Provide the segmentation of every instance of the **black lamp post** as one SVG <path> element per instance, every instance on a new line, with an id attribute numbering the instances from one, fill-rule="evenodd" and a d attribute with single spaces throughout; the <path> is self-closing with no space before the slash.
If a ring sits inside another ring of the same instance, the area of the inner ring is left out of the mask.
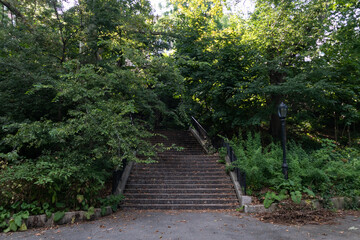
<path id="1" fill-rule="evenodd" d="M 286 135 L 285 124 L 285 120 L 287 113 L 288 107 L 282 101 L 278 107 L 278 115 L 281 121 L 282 140 L 283 156 L 283 160 L 282 169 L 284 176 L 284 177 L 287 181 L 288 177 L 288 166 L 286 158 Z"/>

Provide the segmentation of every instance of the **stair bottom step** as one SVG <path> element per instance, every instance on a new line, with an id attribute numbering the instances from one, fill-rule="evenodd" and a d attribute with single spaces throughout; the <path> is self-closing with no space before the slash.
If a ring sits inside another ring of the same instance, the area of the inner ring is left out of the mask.
<path id="1" fill-rule="evenodd" d="M 230 199 L 129 199 L 125 201 L 125 204 L 171 204 L 175 205 L 180 204 L 230 204 L 236 204 L 238 200 Z"/>
<path id="2" fill-rule="evenodd" d="M 239 207 L 239 205 L 229 204 L 176 204 L 178 205 L 172 204 L 143 204 L 139 205 L 133 204 L 125 204 L 121 206 L 121 208 L 126 209 L 146 209 L 150 210 L 151 209 L 156 210 L 154 209 L 167 210 L 208 210 L 215 209 L 235 209 Z"/>

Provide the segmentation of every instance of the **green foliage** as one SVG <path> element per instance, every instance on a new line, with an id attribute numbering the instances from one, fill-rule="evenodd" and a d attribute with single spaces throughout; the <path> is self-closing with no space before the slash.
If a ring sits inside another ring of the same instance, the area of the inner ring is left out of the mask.
<path id="1" fill-rule="evenodd" d="M 135 106 L 137 101 L 127 99 L 126 94 L 132 93 L 115 94 L 119 89 L 118 79 L 126 81 L 130 78 L 136 79 L 135 75 L 119 70 L 116 76 L 101 69 L 97 69 L 93 66 L 84 66 L 76 73 L 71 71 L 63 76 L 61 81 L 56 81 L 53 87 L 59 92 L 53 101 L 62 103 L 67 112 L 65 121 L 57 122 L 49 120 L 37 121 L 30 123 L 21 123 L 16 134 L 7 136 L 4 140 L 6 144 L 14 148 L 13 152 L 2 155 L 7 162 L 12 164 L 12 168 L 6 168 L 1 173 L 2 177 L 0 184 L 13 183 L 21 183 L 21 191 L 18 191 L 17 186 L 4 188 L 8 190 L 6 194 L 22 194 L 25 188 L 38 188 L 47 189 L 47 192 L 40 192 L 41 198 L 47 202 L 53 202 L 75 200 L 77 195 L 83 195 L 88 199 L 94 198 L 109 176 L 113 169 L 122 167 L 123 158 L 129 161 L 137 161 L 138 157 L 134 154 L 135 150 L 138 156 L 144 156 L 148 158 L 154 156 L 155 148 L 142 139 L 152 136 L 141 125 L 132 123 L 130 116 L 143 106 Z M 64 195 L 60 197 L 59 192 L 69 192 L 73 195 Z M 71 68 L 75 65 L 69 63 L 67 68 Z M 34 156 L 28 153 L 39 153 Z M 108 96 L 112 96 L 111 100 Z"/>
<path id="2" fill-rule="evenodd" d="M 8 3 L 14 8 L 7 8 L 1 13 L 0 44 L 0 99 L 4 104 L 0 111 L 0 205 L 14 214 L 25 209 L 32 214 L 45 214 L 49 216 L 55 212 L 62 212 L 68 209 L 82 209 L 88 211 L 93 206 L 101 206 L 98 197 L 110 180 L 114 170 L 121 169 L 124 161 L 152 162 L 156 151 L 162 149 L 158 146 L 153 146 L 145 140 L 153 135 L 148 131 L 155 127 L 182 126 L 181 120 L 187 117 L 180 97 L 183 93 L 182 83 L 183 79 L 176 67 L 173 59 L 161 56 L 159 52 L 164 46 L 158 46 L 159 36 L 152 33 L 153 18 L 149 2 L 132 0 L 121 1 L 109 0 L 79 1 L 77 5 L 67 11 L 61 11 L 62 1 L 40 1 L 36 4 L 25 1 L 12 1 Z M 8 19 L 11 10 L 16 19 Z M 116 204 L 112 202 L 112 207 L 116 208 Z M 13 204 L 21 204 L 12 208 Z"/>
<path id="3" fill-rule="evenodd" d="M 5 228 L 7 225 L 8 227 L 2 231 L 7 232 L 12 231 L 14 232 L 18 230 L 23 231 L 27 230 L 26 224 L 22 221 L 30 216 L 28 211 L 21 211 L 19 212 L 14 214 L 8 219 L 8 223 L 5 222 L 10 215 L 8 214 L 10 213 L 2 213 L 1 215 L 2 219 L 4 219 L 2 223 L 0 228 Z"/>
<path id="4" fill-rule="evenodd" d="M 111 195 L 105 198 L 101 199 L 99 199 L 99 201 L 101 208 L 101 214 L 104 215 L 105 211 L 105 207 L 106 207 L 110 206 L 114 212 L 117 211 L 119 205 L 124 199 L 125 198 L 124 195 L 120 194 L 121 195 Z"/>
<path id="5" fill-rule="evenodd" d="M 4 213 L 0 219 L 0 228 L 23 229 L 18 217 L 9 221 L 11 226 L 3 226 L 5 219 L 23 211 L 50 216 L 54 212 L 69 208 L 88 210 L 93 206 L 103 206 L 105 202 L 115 208 L 121 199 L 99 200 L 98 196 L 115 169 L 121 169 L 124 160 L 152 163 L 155 152 L 162 146 L 152 146 L 146 141 L 151 135 L 148 130 L 157 127 L 183 127 L 190 114 L 201 116 L 201 122 L 211 127 L 210 132 L 232 137 L 241 127 L 270 130 L 275 137 L 278 118 L 274 116 L 276 106 L 282 98 L 289 106 L 289 117 L 287 122 L 292 133 L 306 137 L 319 133 L 333 136 L 337 143 L 324 139 L 318 139 L 319 149 L 306 150 L 298 144 L 290 143 L 288 153 L 291 181 L 284 183 L 281 171 L 281 147 L 274 143 L 264 145 L 259 135 L 248 134 L 247 140 L 234 140 L 233 145 L 240 162 L 226 168 L 239 167 L 246 171 L 251 192 L 265 187 L 281 186 L 278 190 L 286 189 L 295 202 L 300 200 L 302 194 L 313 195 L 311 190 L 324 196 L 339 195 L 360 196 L 359 150 L 355 148 L 340 148 L 337 142 L 350 145 L 359 140 L 356 129 L 360 119 L 359 108 L 359 5 L 357 1 L 284 1 L 258 0 L 253 14 L 247 20 L 233 14 L 224 14 L 222 1 L 199 1 L 171 0 L 173 8 L 168 15 L 156 21 L 152 15 L 149 1 L 127 0 L 108 0 L 78 1 L 77 5 L 66 11 L 62 11 L 62 0 L 30 2 L 13 0 L 1 13 L 0 44 L 0 125 L 0 203 Z M 161 53 L 168 49 L 166 56 Z"/>
<path id="6" fill-rule="evenodd" d="M 59 221 L 65 216 L 65 212 L 63 211 L 58 211 L 54 213 L 54 222 L 58 222 Z"/>
<path id="7" fill-rule="evenodd" d="M 302 197 L 302 195 L 300 191 L 294 191 L 296 192 L 292 192 L 290 193 L 291 197 L 291 198 L 293 201 L 294 202 L 297 204 L 300 204 Z"/>
<path id="8" fill-rule="evenodd" d="M 84 213 L 85 216 L 87 220 L 91 220 L 90 219 L 95 213 L 95 209 L 93 206 L 91 207 L 87 210 L 88 211 Z"/>
<path id="9" fill-rule="evenodd" d="M 276 193 L 272 192 L 270 192 L 270 191 L 266 193 L 264 201 L 264 206 L 265 208 L 269 208 L 274 201 L 275 201 L 277 196 L 276 197 Z"/>
<path id="10" fill-rule="evenodd" d="M 3 208 L 5 207 L 0 206 L 0 229 L 6 229 L 8 225 L 7 220 L 9 219 L 11 215 L 9 211 L 5 209 Z"/>
<path id="11" fill-rule="evenodd" d="M 231 137 L 241 128 L 264 128 L 269 130 L 275 139 L 279 134 L 278 128 L 279 120 L 275 114 L 277 105 L 283 100 L 290 107 L 288 124 L 292 126 L 291 130 L 299 134 L 318 131 L 328 135 L 331 134 L 336 140 L 347 144 L 356 142 L 359 136 L 354 126 L 359 123 L 359 89 L 356 84 L 359 74 L 359 5 L 357 1 L 352 0 L 347 4 L 337 1 L 279 1 L 257 0 L 254 12 L 246 20 L 234 14 L 225 15 L 219 7 L 218 1 L 194 1 L 190 2 L 173 0 L 173 13 L 163 19 L 167 27 L 179 33 L 175 38 L 176 50 L 174 54 L 181 73 L 184 77 L 186 90 L 184 97 L 191 110 L 210 131 Z M 334 130 L 329 133 L 329 128 Z"/>
<path id="12" fill-rule="evenodd" d="M 281 191 L 278 196 L 275 192 L 271 191 L 268 191 L 265 195 L 264 203 L 264 207 L 267 208 L 268 208 L 272 205 L 271 204 L 277 201 L 281 201 L 289 197 L 283 192 L 285 191 Z"/>
<path id="13" fill-rule="evenodd" d="M 305 194 L 309 197 L 315 197 L 315 193 L 321 196 L 329 195 L 334 196 L 359 196 L 360 178 L 360 168 L 359 164 L 360 158 L 360 151 L 356 149 L 350 148 L 339 149 L 332 141 L 325 139 L 321 140 L 322 146 L 318 149 L 306 151 L 298 144 L 291 142 L 288 144 L 287 157 L 289 168 L 289 180 L 285 181 L 281 170 L 282 158 L 282 150 L 279 145 L 272 143 L 265 147 L 262 146 L 260 134 L 254 134 L 248 133 L 246 140 L 241 139 L 234 139 L 231 143 L 238 159 L 232 166 L 237 167 L 246 172 L 248 187 L 253 191 L 259 191 L 264 188 L 270 188 L 278 192 L 284 191 L 294 202 L 298 203 L 302 200 L 302 195 Z M 267 205 L 277 200 L 274 196 L 275 193 L 269 193 L 266 198 Z"/>

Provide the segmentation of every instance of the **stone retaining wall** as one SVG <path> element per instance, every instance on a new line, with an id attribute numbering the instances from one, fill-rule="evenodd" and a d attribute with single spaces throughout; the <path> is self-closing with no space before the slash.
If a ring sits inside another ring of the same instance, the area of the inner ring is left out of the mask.
<path id="1" fill-rule="evenodd" d="M 344 197 L 335 197 L 330 199 L 333 208 L 340 210 L 343 210 L 349 208 L 350 204 L 352 206 L 356 206 L 360 209 L 360 197 L 356 197 L 355 199 L 352 199 Z M 244 212 L 249 213 L 254 213 L 271 212 L 275 210 L 277 205 L 278 204 L 274 203 L 267 209 L 262 205 L 244 205 Z M 322 207 L 322 205 L 319 200 L 310 200 L 314 207 L 318 208 Z M 307 204 L 306 203 L 307 200 L 302 200 L 303 204 Z"/>
<path id="2" fill-rule="evenodd" d="M 28 228 L 50 227 L 56 225 L 60 225 L 78 222 L 88 220 L 85 216 L 85 211 L 75 211 L 73 212 L 66 212 L 64 217 L 57 222 L 54 221 L 54 213 L 49 219 L 44 213 L 43 215 L 39 215 L 29 216 L 29 217 L 25 222 Z M 113 212 L 110 206 L 105 208 L 106 209 L 105 214 L 101 215 L 101 209 L 96 207 L 94 215 L 91 216 L 89 220 L 94 220 L 99 218 L 102 216 L 106 216 L 112 214 Z"/>

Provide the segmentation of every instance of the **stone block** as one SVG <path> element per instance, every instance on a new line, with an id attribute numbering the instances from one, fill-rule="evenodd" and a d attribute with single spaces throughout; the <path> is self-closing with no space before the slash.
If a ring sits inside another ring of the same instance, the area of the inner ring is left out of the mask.
<path id="1" fill-rule="evenodd" d="M 36 215 L 30 216 L 29 217 L 25 222 L 27 226 L 27 228 L 47 227 L 50 227 L 54 225 L 53 217 L 47 218 L 48 217 L 44 214 L 40 215 Z"/>
<path id="2" fill-rule="evenodd" d="M 105 207 L 105 211 L 103 215 L 103 216 L 107 216 L 113 213 L 112 209 L 109 205 L 108 207 Z"/>
<path id="3" fill-rule="evenodd" d="M 256 213 L 273 212 L 275 210 L 276 206 L 276 204 L 272 204 L 267 210 L 264 206 L 265 205 L 245 205 L 244 208 L 244 212 L 247 213 Z"/>
<path id="4" fill-rule="evenodd" d="M 251 196 L 247 196 L 243 195 L 242 197 L 241 195 L 241 206 L 250 205 L 252 201 L 252 200 Z"/>
<path id="5" fill-rule="evenodd" d="M 72 223 L 78 222 L 83 220 L 84 218 L 84 212 L 82 211 L 78 211 L 74 212 L 66 212 L 63 218 L 59 220 L 56 224 L 60 225 Z"/>

